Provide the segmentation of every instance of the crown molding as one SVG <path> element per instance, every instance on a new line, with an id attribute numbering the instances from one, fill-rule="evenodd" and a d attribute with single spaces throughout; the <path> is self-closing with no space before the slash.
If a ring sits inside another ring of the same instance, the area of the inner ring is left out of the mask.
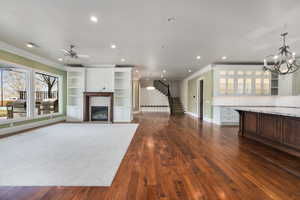
<path id="1" fill-rule="evenodd" d="M 41 63 L 49 66 L 50 67 L 56 68 L 62 70 L 66 70 L 65 66 L 60 63 L 54 62 L 45 58 L 35 55 L 29 52 L 18 48 L 4 42 L 0 41 L 0 50 L 6 51 L 13 54 Z"/>

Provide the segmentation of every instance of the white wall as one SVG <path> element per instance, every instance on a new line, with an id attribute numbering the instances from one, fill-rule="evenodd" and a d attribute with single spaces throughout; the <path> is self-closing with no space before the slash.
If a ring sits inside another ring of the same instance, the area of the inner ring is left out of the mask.
<path id="1" fill-rule="evenodd" d="M 114 91 L 114 68 L 87 68 L 86 71 L 86 91 L 91 92 L 95 92 L 106 91 L 110 92 Z M 102 88 L 106 88 L 105 90 Z"/>
<path id="2" fill-rule="evenodd" d="M 143 105 L 163 105 L 167 106 L 169 105 L 168 100 L 168 98 L 160 92 L 159 91 L 155 89 L 156 90 L 148 90 L 145 88 L 141 88 L 141 93 L 140 104 Z"/>
<path id="3" fill-rule="evenodd" d="M 188 108 L 188 79 L 185 79 L 183 80 L 179 83 L 179 96 L 183 107 L 186 112 Z"/>
<path id="4" fill-rule="evenodd" d="M 180 99 L 185 111 L 189 110 L 188 109 L 188 81 L 207 72 L 211 70 L 212 70 L 212 65 L 208 65 L 195 72 L 181 81 L 179 83 L 179 87 L 178 85 L 179 91 L 179 95 Z"/>
<path id="5" fill-rule="evenodd" d="M 170 86 L 170 92 L 173 98 L 174 97 L 180 97 L 180 88 L 179 90 L 180 82 L 178 81 L 168 81 L 168 82 Z"/>

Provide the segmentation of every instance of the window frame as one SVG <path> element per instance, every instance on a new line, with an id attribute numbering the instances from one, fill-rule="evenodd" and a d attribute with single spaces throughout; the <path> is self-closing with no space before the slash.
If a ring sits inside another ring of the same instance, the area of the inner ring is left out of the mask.
<path id="1" fill-rule="evenodd" d="M 20 64 L 15 63 L 0 59 L 0 63 L 1 63 L 13 66 L 17 68 L 23 69 L 26 70 L 26 79 L 27 105 L 26 109 L 27 115 L 28 116 L 12 119 L 10 119 L 0 120 L 0 125 L 6 124 L 10 124 L 10 127 L 12 127 L 13 123 L 31 120 L 50 117 L 51 118 L 58 116 L 63 114 L 63 105 L 64 101 L 63 94 L 63 84 L 64 80 L 62 75 L 57 74 L 37 69 L 34 69 L 30 67 Z M 58 91 L 59 107 L 59 112 L 55 113 L 48 114 L 42 115 L 35 115 L 34 111 L 35 107 L 35 74 L 36 72 L 57 77 L 58 77 L 59 81 L 58 82 L 58 87 L 59 93 Z"/>

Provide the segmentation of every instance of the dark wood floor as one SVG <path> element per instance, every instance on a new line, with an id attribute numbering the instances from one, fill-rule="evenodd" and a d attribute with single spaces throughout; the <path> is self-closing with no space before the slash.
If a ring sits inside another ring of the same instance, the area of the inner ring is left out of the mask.
<path id="1" fill-rule="evenodd" d="M 147 199 L 164 200 L 209 199 L 207 200 L 222 199 L 262 200 L 267 199 L 281 200 L 300 199 L 300 179 L 296 176 L 300 169 L 300 160 L 247 139 L 237 137 L 237 127 L 222 127 L 198 121 L 187 116 L 175 117 L 170 118 L 167 114 L 146 114 L 136 116 L 135 121 L 141 123 L 139 127 L 125 157 L 122 162 L 111 187 L 6 187 L 0 188 L 0 200 L 7 200 L 103 200 L 132 200 L 136 199 L 141 200 Z M 296 175 L 286 170 L 291 169 Z"/>

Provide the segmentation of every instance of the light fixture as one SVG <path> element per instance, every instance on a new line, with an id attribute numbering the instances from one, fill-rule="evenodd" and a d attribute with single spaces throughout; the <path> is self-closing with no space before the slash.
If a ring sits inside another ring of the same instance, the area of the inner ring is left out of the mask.
<path id="1" fill-rule="evenodd" d="M 136 70 L 134 71 L 137 73 L 140 71 Z"/>
<path id="2" fill-rule="evenodd" d="M 225 60 L 228 58 L 225 56 L 224 56 L 220 59 Z"/>
<path id="3" fill-rule="evenodd" d="M 201 59 L 201 56 L 197 56 L 196 59 L 199 60 Z"/>
<path id="4" fill-rule="evenodd" d="M 176 20 L 176 18 L 174 17 L 170 17 L 166 20 L 169 22 L 172 22 Z"/>
<path id="5" fill-rule="evenodd" d="M 111 48 L 114 49 L 116 48 L 116 45 L 115 44 L 111 44 Z"/>
<path id="6" fill-rule="evenodd" d="M 123 58 L 122 57 L 121 62 L 125 62 L 126 60 L 127 59 Z"/>
<path id="7" fill-rule="evenodd" d="M 35 43 L 29 42 L 25 45 L 29 48 L 32 48 L 38 46 L 34 44 Z"/>
<path id="8" fill-rule="evenodd" d="M 190 73 L 193 71 L 190 69 L 187 71 Z"/>
<path id="9" fill-rule="evenodd" d="M 283 43 L 282 47 L 279 48 L 279 52 L 277 54 L 268 56 L 264 59 L 264 63 L 263 70 L 265 71 L 269 71 L 276 74 L 281 75 L 289 74 L 295 72 L 300 68 L 300 64 L 295 56 L 296 54 L 294 51 L 293 53 L 288 49 L 290 48 L 286 43 L 286 37 L 288 34 L 287 32 L 281 34 L 282 40 L 283 38 Z M 269 61 L 268 63 L 268 58 L 270 58 L 271 57 L 270 63 Z"/>
<path id="10" fill-rule="evenodd" d="M 164 73 L 166 73 L 166 70 L 161 71 Z"/>
<path id="11" fill-rule="evenodd" d="M 152 86 L 149 86 L 145 88 L 148 90 L 154 90 L 156 89 Z"/>
<path id="12" fill-rule="evenodd" d="M 59 61 L 63 61 L 63 58 L 58 58 Z"/>
<path id="13" fill-rule="evenodd" d="M 90 19 L 92 22 L 97 23 L 98 22 L 98 18 L 95 16 L 91 16 Z"/>

